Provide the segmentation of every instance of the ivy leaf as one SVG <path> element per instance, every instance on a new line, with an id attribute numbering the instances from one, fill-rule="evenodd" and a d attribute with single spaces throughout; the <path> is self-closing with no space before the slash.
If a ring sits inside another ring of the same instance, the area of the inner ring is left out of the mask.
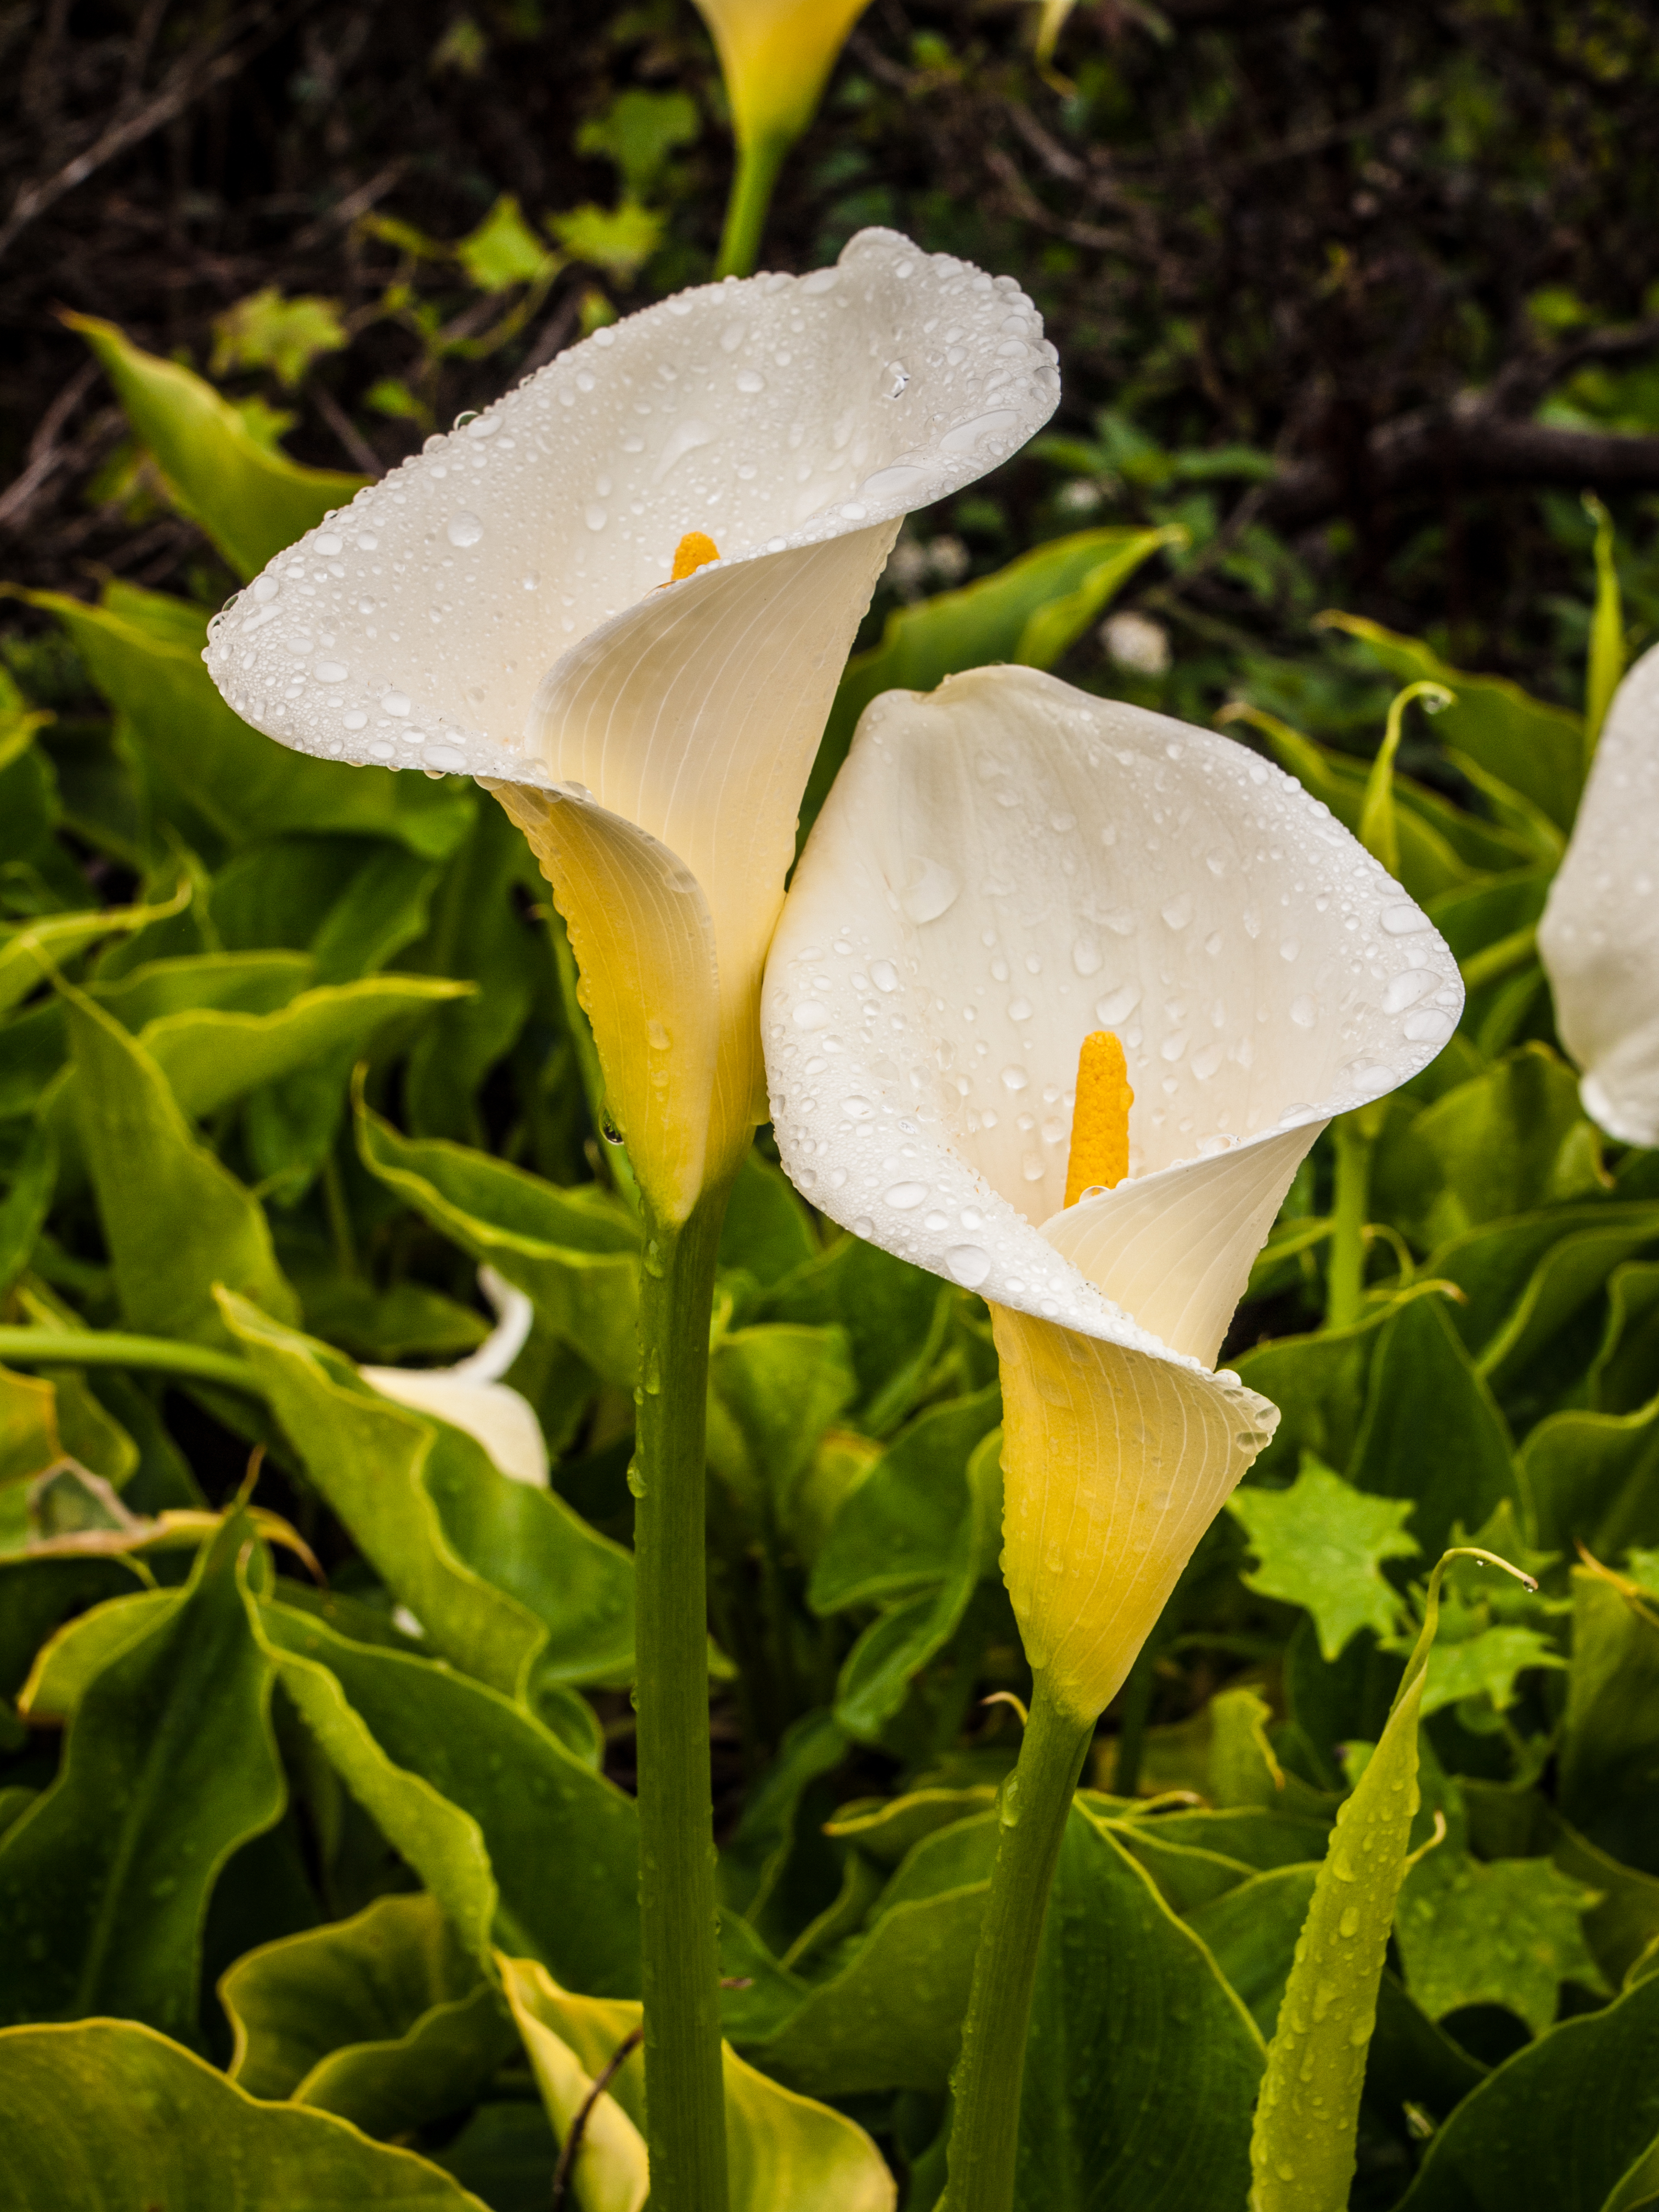
<path id="1" fill-rule="evenodd" d="M 532 282 L 545 272 L 552 258 L 526 222 L 516 198 L 509 193 L 499 198 L 482 223 L 453 249 L 471 282 L 487 294 L 504 290 L 520 283 Z"/>
<path id="2" fill-rule="evenodd" d="M 1249 1487 L 1234 1493 L 1229 1508 L 1243 1526 L 1260 1564 L 1243 1581 L 1259 1594 L 1302 1606 L 1312 1615 L 1324 1659 L 1333 1662 L 1359 1629 L 1370 1627 L 1382 1638 L 1393 1634 L 1401 1620 L 1401 1601 L 1379 1571 L 1382 1559 L 1413 1555 L 1419 1547 L 1403 1528 L 1415 1501 L 1373 1498 L 1359 1492 L 1306 1454 L 1297 1482 L 1283 1492 Z"/>
<path id="3" fill-rule="evenodd" d="M 571 257 L 605 270 L 623 283 L 629 283 L 655 250 L 663 231 L 663 216 L 626 198 L 614 211 L 590 203 L 549 217 L 549 227 Z"/>
<path id="4" fill-rule="evenodd" d="M 1580 1919 L 1600 1897 L 1543 1858 L 1506 1858 L 1483 1864 L 1468 1854 L 1434 1850 L 1412 1869 L 1402 1888 L 1395 1928 L 1410 1993 L 1432 2020 L 1468 2005 L 1501 2005 L 1524 2021 L 1534 2036 L 1554 2021 L 1560 1984 L 1569 1979 L 1602 1996 L 1611 1992 L 1586 1943 Z"/>
<path id="5" fill-rule="evenodd" d="M 215 346 L 210 369 L 215 379 L 239 370 L 272 369 L 284 386 L 296 388 L 314 360 L 343 349 L 350 342 L 339 316 L 337 301 L 312 295 L 285 299 L 278 289 L 270 285 L 240 301 L 214 319 Z"/>
<path id="6" fill-rule="evenodd" d="M 1496 1711 L 1504 1712 L 1514 1700 L 1516 1678 L 1522 1670 L 1541 1667 L 1562 1669 L 1567 1664 L 1545 1636 L 1532 1628 L 1502 1625 L 1489 1627 L 1461 1641 L 1438 1641 L 1430 1657 L 1423 1705 L 1424 1717 L 1464 1699 L 1486 1694 Z"/>

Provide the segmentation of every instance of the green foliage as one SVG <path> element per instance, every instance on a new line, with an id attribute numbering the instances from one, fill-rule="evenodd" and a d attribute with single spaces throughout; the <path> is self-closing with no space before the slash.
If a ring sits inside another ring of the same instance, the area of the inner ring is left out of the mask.
<path id="1" fill-rule="evenodd" d="M 642 1238 L 624 1167 L 613 1165 L 562 936 L 517 830 L 474 788 L 302 758 L 248 731 L 207 681 L 198 606 L 114 580 L 96 603 L 35 594 L 92 686 L 77 701 L 0 686 L 0 2008 L 1 2204 L 545 2203 L 572 2094 L 616 2047 L 595 2039 L 639 1990 L 632 1727 L 632 1450 Z M 1659 1923 L 1659 1191 L 1651 1156 L 1605 1144 L 1583 1115 L 1531 941 L 1584 770 L 1578 718 L 1347 617 L 1340 662 L 1239 665 L 1248 735 L 1385 849 L 1465 964 L 1469 1008 L 1441 1059 L 1376 1117 L 1354 1322 L 1328 1327 L 1334 1202 L 1329 1142 L 1315 1151 L 1253 1275 L 1226 1360 L 1282 1409 L 1279 1432 L 1200 1552 L 1096 1746 L 1066 1836 L 1041 1960 L 1019 2136 L 1020 2212 L 1105 2200 L 1126 2212 L 1241 2202 L 1265 2041 L 1260 2203 L 1355 2205 L 1634 2212 L 1659 2186 L 1650 2062 Z M 830 1227 L 789 1188 L 762 1139 L 740 1175 L 722 1237 L 709 1373 L 711 1692 L 718 1723 L 723 2018 L 771 2164 L 753 2208 L 806 2202 L 850 2136 L 833 2099 L 876 2135 L 918 2212 L 943 2186 L 948 2097 L 1017 1718 L 1030 1683 L 999 1572 L 1000 1408 L 988 1316 L 975 1298 Z M 1213 481 L 1264 476 L 1253 450 L 1182 455 L 1120 416 L 1060 461 L 1158 501 L 1139 523 L 1055 536 L 969 584 L 896 610 L 847 672 L 805 811 L 809 822 L 868 698 L 998 658 L 1089 671 L 1087 630 L 1156 551 L 1174 566 Z M 397 250 L 507 322 L 577 252 L 622 277 L 673 246 L 673 182 L 699 122 L 683 94 L 637 94 L 597 115 L 585 150 L 614 164 L 623 197 L 544 228 L 503 200 L 458 249 L 400 230 Z M 210 386 L 96 326 L 89 333 L 179 505 L 244 573 L 352 490 L 286 463 Z M 551 1487 L 512 1482 L 469 1428 L 376 1390 L 357 1369 L 462 1359 L 487 1337 L 481 1266 L 530 1297 L 531 1328 L 503 1379 L 541 1424 Z M 1537 1576 L 1537 1595 L 1463 1563 L 1447 1577 L 1433 1649 L 1401 1684 L 1423 1561 L 1470 1539 Z M 236 312 L 237 366 L 275 374 L 325 332 L 313 302 L 255 299 Z M 1423 680 L 1456 697 L 1378 750 L 1392 687 Z M 1348 2118 L 1329 2140 L 1286 2117 L 1310 2093 Z"/>
<path id="2" fill-rule="evenodd" d="M 335 301 L 314 296 L 285 298 L 274 288 L 266 288 L 236 303 L 216 319 L 216 343 L 210 367 L 215 379 L 233 372 L 270 368 L 283 385 L 291 389 L 300 386 L 314 361 L 349 343 Z"/>

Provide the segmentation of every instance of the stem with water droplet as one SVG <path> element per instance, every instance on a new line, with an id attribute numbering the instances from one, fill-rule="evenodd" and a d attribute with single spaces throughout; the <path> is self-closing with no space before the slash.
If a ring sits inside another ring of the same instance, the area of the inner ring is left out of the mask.
<path id="1" fill-rule="evenodd" d="M 705 1436 L 709 1325 L 717 1250 L 730 1182 L 704 1194 L 687 1222 L 664 1225 L 646 1207 L 640 1310 L 642 1385 L 637 1395 L 636 1450 L 629 1482 L 635 1494 L 636 1686 L 641 1956 L 652 2212 L 726 2212 L 727 2193 L 710 1778 L 705 1545 Z"/>
<path id="2" fill-rule="evenodd" d="M 1018 1763 L 1002 1790 L 997 1856 L 979 1942 L 960 2055 L 951 2081 L 954 2114 L 948 2150 L 948 2185 L 941 2212 L 1010 2212 L 1013 2203 L 1024 2050 L 1047 1902 L 1073 1794 L 1095 1725 L 1059 1705 L 1039 1673 Z"/>

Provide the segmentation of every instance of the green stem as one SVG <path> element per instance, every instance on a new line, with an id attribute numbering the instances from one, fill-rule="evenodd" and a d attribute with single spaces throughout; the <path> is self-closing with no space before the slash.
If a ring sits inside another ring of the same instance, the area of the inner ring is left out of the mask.
<path id="1" fill-rule="evenodd" d="M 1328 1266 L 1326 1326 L 1331 1329 L 1353 1326 L 1360 1317 L 1365 1259 L 1364 1233 L 1368 1206 L 1372 1139 L 1362 1128 L 1358 1112 L 1339 1116 L 1331 1126 L 1335 1154 L 1335 1180 L 1331 1247 Z"/>
<path id="2" fill-rule="evenodd" d="M 1038 1674 L 1018 1761 L 1003 1791 L 997 1855 L 976 1955 L 961 2051 L 951 2083 L 955 2112 L 948 2148 L 947 2212 L 1011 2212 L 1013 2203 L 1022 2077 L 1028 2024 L 1048 1897 L 1075 1787 L 1094 1728 L 1052 1700 L 1043 1675 Z"/>
<path id="3" fill-rule="evenodd" d="M 715 276 L 748 276 L 754 270 L 776 177 L 792 142 L 787 137 L 774 134 L 741 147 L 728 204 Z"/>
<path id="4" fill-rule="evenodd" d="M 709 1749 L 706 1570 L 705 1437 L 709 1326 L 717 1248 L 730 1185 L 706 1193 L 686 1223 L 665 1227 L 647 1213 L 640 1315 L 641 1372 L 635 1464 L 638 1790 L 641 1844 L 641 1915 L 648 2148 L 653 2212 L 726 2212 L 727 2195 Z"/>
<path id="5" fill-rule="evenodd" d="M 255 1398 L 264 1398 L 264 1387 L 248 1364 L 234 1356 L 198 1346 L 122 1333 L 11 1326 L 0 1327 L 0 1363 L 30 1367 L 44 1365 L 113 1366 L 172 1374 L 224 1384 Z"/>

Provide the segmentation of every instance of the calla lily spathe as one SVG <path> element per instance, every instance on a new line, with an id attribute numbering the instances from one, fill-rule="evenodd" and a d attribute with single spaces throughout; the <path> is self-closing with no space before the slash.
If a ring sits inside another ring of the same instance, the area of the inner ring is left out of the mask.
<path id="1" fill-rule="evenodd" d="M 733 1168 L 764 1105 L 756 1005 L 803 790 L 846 654 L 904 512 L 956 489 L 1014 451 L 1051 413 L 1059 392 L 1054 353 L 1019 287 L 880 230 L 856 236 L 833 268 L 692 289 L 598 332 L 396 471 L 276 559 L 213 623 L 206 658 L 217 684 L 243 718 L 285 744 L 328 758 L 477 775 L 525 829 L 569 927 L 615 1120 L 657 1218 L 674 1224 Z M 704 532 L 721 556 L 663 590 L 682 538 Z"/>
<path id="2" fill-rule="evenodd" d="M 1560 1037 L 1582 1071 L 1581 1096 L 1584 1109 L 1602 1129 L 1621 1141 L 1648 1147 L 1659 1146 L 1659 647 L 1654 647 L 1630 669 L 1613 697 L 1564 860 L 1554 879 L 1538 932 L 1539 952 L 1553 988 Z"/>
<path id="3" fill-rule="evenodd" d="M 386 1396 L 464 1430 L 483 1446 L 499 1471 L 513 1480 L 545 1489 L 550 1485 L 550 1458 L 539 1420 L 527 1400 L 502 1380 L 523 1348 L 533 1322 L 534 1309 L 528 1297 L 486 1265 L 478 1271 L 478 1284 L 497 1315 L 496 1326 L 471 1355 L 447 1368 L 418 1370 L 369 1365 L 358 1370 L 362 1376 Z"/>
<path id="4" fill-rule="evenodd" d="M 1250 1267 L 1300 1162 L 1328 1119 L 1389 1091 L 1431 1060 L 1454 1030 L 1463 996 L 1456 963 L 1423 914 L 1330 814 L 1295 782 L 1236 743 L 1022 669 L 993 668 L 951 678 L 930 696 L 890 692 L 870 707 L 797 871 L 768 968 L 763 1017 L 775 1121 L 783 1164 L 811 1201 L 856 1233 L 982 1294 L 992 1306 L 1005 1391 L 1006 1572 L 1029 1656 L 1067 1711 L 1092 1718 L 1115 1692 L 1195 1543 L 1277 1424 L 1276 1410 L 1213 1364 Z M 1079 1044 L 1098 1027 L 1121 1038 L 1133 1091 L 1127 1179 L 1062 1208 Z"/>
<path id="5" fill-rule="evenodd" d="M 750 147 L 769 139 L 792 144 L 811 122 L 830 70 L 853 26 L 870 0 L 695 0 L 714 40 L 731 106 L 734 131 L 740 146 Z"/>

